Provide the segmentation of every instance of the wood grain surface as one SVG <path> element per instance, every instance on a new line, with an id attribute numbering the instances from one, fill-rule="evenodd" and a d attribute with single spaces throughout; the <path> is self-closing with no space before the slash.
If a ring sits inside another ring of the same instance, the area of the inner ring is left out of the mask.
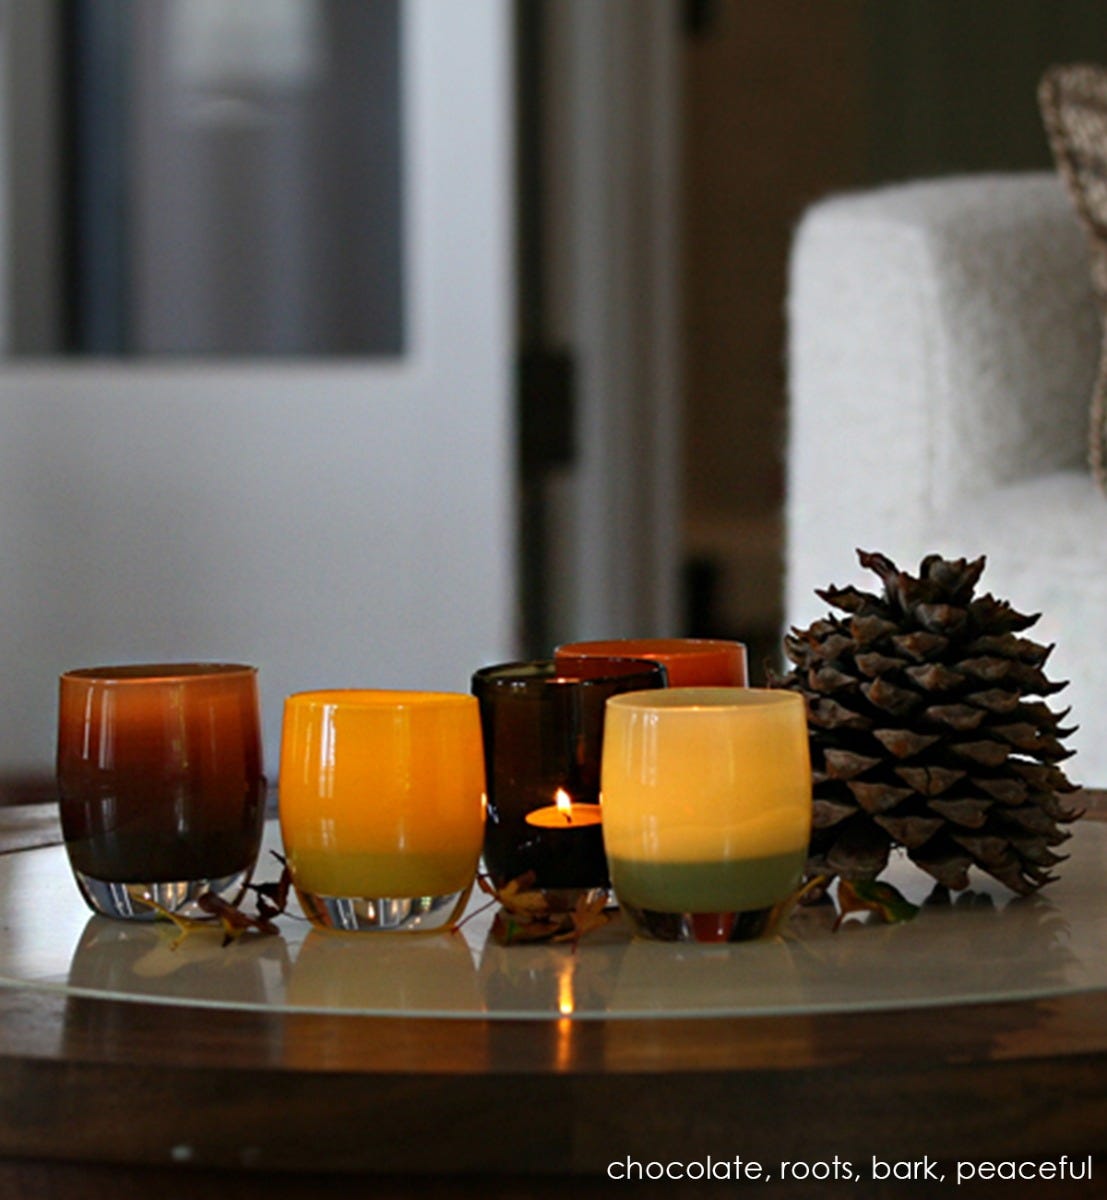
<path id="1" fill-rule="evenodd" d="M 381 1018 L 217 1010 L 89 999 L 45 991 L 0 987 L 0 1196 L 122 1200 L 156 1193 L 163 1200 L 233 1191 L 234 1197 L 461 1195 L 505 1197 L 657 1193 L 678 1197 L 719 1194 L 719 1183 L 613 1184 L 606 1174 L 610 1162 L 756 1159 L 766 1164 L 847 1160 L 867 1171 L 873 1155 L 885 1161 L 1094 1158 L 1094 1182 L 960 1187 L 957 1195 L 1098 1195 L 1107 1176 L 1107 992 L 1089 992 L 1030 1002 L 783 1017 L 532 1022 Z M 840 1185 L 779 1181 L 758 1188 L 766 1196 L 900 1196 L 904 1184 Z M 33 820 L 11 830 L 0 819 L 0 853 L 20 842 Z M 912 1190 L 919 1197 L 943 1194 L 923 1186 Z M 1091 795 L 1096 819 L 1104 797 Z"/>

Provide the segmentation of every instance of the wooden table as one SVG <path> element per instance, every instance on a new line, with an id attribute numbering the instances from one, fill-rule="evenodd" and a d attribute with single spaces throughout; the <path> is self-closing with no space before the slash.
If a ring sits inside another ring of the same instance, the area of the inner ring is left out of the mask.
<path id="1" fill-rule="evenodd" d="M 777 1172 L 762 1196 L 899 1195 L 904 1184 L 782 1182 L 779 1163 L 850 1164 L 867 1177 L 873 1156 L 885 1162 L 1015 1160 L 1093 1159 L 1094 1183 L 989 1184 L 956 1188 L 958 1195 L 1084 1197 L 1100 1194 L 1107 1176 L 1107 990 L 1041 999 L 888 1011 L 731 1018 L 525 1021 L 391 1018 L 299 1012 L 231 1011 L 95 999 L 57 992 L 0 987 L 0 1196 L 127 1200 L 132 1197 L 434 1196 L 467 1192 L 488 1198 L 636 1194 L 645 1188 L 678 1197 L 720 1193 L 718 1183 L 614 1184 L 607 1174 L 611 1162 L 726 1162 L 756 1160 Z M 50 825 L 0 809 L 0 853 L 22 853 L 55 835 Z M 945 1194 L 923 1184 L 913 1195 Z"/>

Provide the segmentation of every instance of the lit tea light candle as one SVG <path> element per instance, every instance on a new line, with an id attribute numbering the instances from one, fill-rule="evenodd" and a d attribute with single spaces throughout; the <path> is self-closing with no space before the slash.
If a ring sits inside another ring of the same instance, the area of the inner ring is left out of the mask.
<path id="1" fill-rule="evenodd" d="M 555 804 L 537 809 L 527 814 L 525 818 L 527 824 L 540 828 L 552 829 L 594 826 L 602 823 L 602 811 L 599 803 L 574 802 L 564 788 L 559 788 L 555 794 Z"/>
<path id="2" fill-rule="evenodd" d="M 480 703 L 486 764 L 488 813 L 484 844 L 484 867 L 498 887 L 533 871 L 535 887 L 571 906 L 576 892 L 608 887 L 599 782 L 605 704 L 613 694 L 664 689 L 665 673 L 657 663 L 634 659 L 594 659 L 563 670 L 549 660 L 484 667 L 473 675 L 472 688 Z"/>
<path id="3" fill-rule="evenodd" d="M 574 800 L 566 788 L 558 787 L 554 794 L 554 804 L 541 806 L 530 811 L 524 816 L 524 826 L 531 834 L 529 845 L 536 862 L 540 879 L 559 881 L 559 886 L 606 886 L 607 874 L 603 842 L 602 809 L 599 803 Z"/>

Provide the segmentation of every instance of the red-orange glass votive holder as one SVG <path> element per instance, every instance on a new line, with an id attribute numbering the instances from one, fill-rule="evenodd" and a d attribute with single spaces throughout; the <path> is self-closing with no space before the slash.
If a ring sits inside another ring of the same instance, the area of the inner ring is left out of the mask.
<path id="1" fill-rule="evenodd" d="M 618 656 L 645 659 L 661 663 L 666 669 L 670 687 L 705 686 L 748 686 L 747 650 L 743 642 L 721 639 L 675 638 L 643 638 L 584 641 L 560 645 L 555 652 L 555 661 L 559 663 L 564 659 L 592 656 L 603 657 Z"/>

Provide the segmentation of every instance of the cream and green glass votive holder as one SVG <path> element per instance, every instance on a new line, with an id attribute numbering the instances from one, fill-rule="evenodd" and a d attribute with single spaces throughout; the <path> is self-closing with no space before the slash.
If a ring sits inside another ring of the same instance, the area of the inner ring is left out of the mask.
<path id="1" fill-rule="evenodd" d="M 607 703 L 601 782 L 606 851 L 613 890 L 636 933 L 671 941 L 742 941 L 761 935 L 775 906 L 789 896 L 801 882 L 811 826 L 812 786 L 805 708 L 799 694 L 765 689 L 729 688 L 674 688 L 613 696 Z"/>

